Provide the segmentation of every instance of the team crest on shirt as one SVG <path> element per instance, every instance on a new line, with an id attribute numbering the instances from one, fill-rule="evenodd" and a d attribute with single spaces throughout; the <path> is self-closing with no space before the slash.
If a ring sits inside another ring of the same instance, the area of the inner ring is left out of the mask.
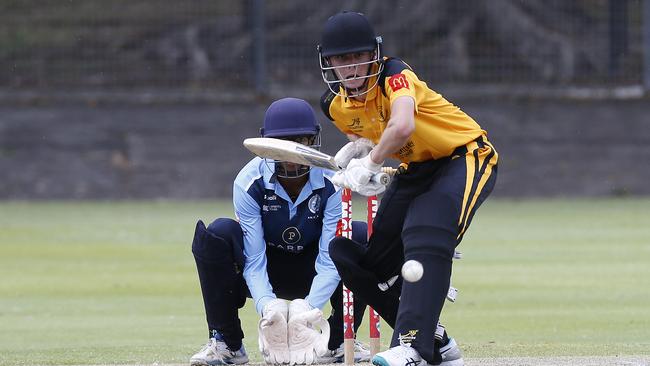
<path id="1" fill-rule="evenodd" d="M 351 131 L 355 133 L 359 133 L 359 132 L 363 131 L 364 127 L 362 124 L 361 118 L 359 117 L 354 117 L 351 119 L 351 123 L 347 125 L 347 128 Z"/>
<path id="2" fill-rule="evenodd" d="M 311 213 L 314 214 L 318 211 L 320 207 L 321 197 L 318 195 L 314 195 L 309 199 L 308 204 L 308 208 Z"/>
<path id="3" fill-rule="evenodd" d="M 408 89 L 409 89 L 409 83 L 405 75 L 400 73 L 394 75 L 389 78 L 388 83 L 391 88 L 393 92 L 395 92 L 403 88 Z"/>

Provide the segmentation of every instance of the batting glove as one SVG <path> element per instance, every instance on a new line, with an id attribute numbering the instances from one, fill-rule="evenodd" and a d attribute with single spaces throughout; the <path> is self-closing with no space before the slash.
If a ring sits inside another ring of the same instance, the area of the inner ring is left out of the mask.
<path id="1" fill-rule="evenodd" d="M 346 178 L 345 172 L 346 171 L 342 170 L 337 172 L 332 176 L 332 183 L 337 186 L 343 188 L 350 188 L 350 186 Z"/>
<path id="2" fill-rule="evenodd" d="M 371 159 L 371 154 L 369 154 L 360 159 L 352 159 L 344 171 L 346 182 L 352 190 L 358 192 L 361 187 L 368 184 L 373 176 L 381 171 L 382 164 L 376 164 Z"/>
<path id="3" fill-rule="evenodd" d="M 386 189 L 386 186 L 377 182 L 371 181 L 369 183 L 358 188 L 356 192 L 362 195 L 367 197 L 379 195 L 383 193 Z"/>
<path id="4" fill-rule="evenodd" d="M 329 323 L 323 317 L 321 310 L 312 308 L 306 300 L 302 299 L 298 299 L 291 302 L 289 306 L 289 317 L 288 328 L 290 359 L 290 365 L 301 364 L 311 365 L 316 361 L 319 356 L 323 356 L 328 350 L 328 344 L 330 333 Z"/>
<path id="5" fill-rule="evenodd" d="M 289 363 L 290 359 L 290 355 L 288 343 L 288 325 L 287 321 L 288 315 L 288 305 L 285 300 L 275 299 L 265 305 L 262 313 L 263 315 L 258 324 L 258 337 L 259 349 L 264 359 L 267 364 L 278 364 Z"/>
<path id="6" fill-rule="evenodd" d="M 348 176 L 345 170 L 341 170 L 343 171 L 339 171 L 332 176 L 332 183 L 339 187 L 345 188 L 349 188 L 358 193 L 362 195 L 367 197 L 381 194 L 386 190 L 386 186 L 372 180 L 366 184 L 361 186 L 355 187 L 348 181 Z"/>
<path id="7" fill-rule="evenodd" d="M 360 158 L 365 156 L 369 154 L 369 153 L 375 145 L 371 140 L 364 138 L 360 138 L 356 140 L 348 143 L 341 148 L 337 153 L 334 158 L 335 162 L 339 168 L 343 169 L 347 167 L 350 161 L 354 158 Z"/>

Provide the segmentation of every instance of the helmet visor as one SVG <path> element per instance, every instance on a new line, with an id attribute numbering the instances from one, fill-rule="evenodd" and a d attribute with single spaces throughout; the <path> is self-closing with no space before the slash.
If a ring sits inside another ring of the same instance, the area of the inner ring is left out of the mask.
<path id="1" fill-rule="evenodd" d="M 329 58 L 321 55 L 320 60 L 323 81 L 327 84 L 329 89 L 336 95 L 345 96 L 340 93 L 339 85 L 346 91 L 346 97 L 357 97 L 366 94 L 378 84 L 379 76 L 383 70 L 384 65 L 381 61 L 380 49 L 377 45 L 370 60 L 366 61 L 333 66 Z M 352 88 L 347 86 L 358 80 L 363 80 L 360 86 Z M 372 85 L 368 85 L 368 81 L 373 77 L 377 77 Z M 354 68 L 354 73 L 346 72 Z M 379 67 L 372 69 L 376 63 Z"/>

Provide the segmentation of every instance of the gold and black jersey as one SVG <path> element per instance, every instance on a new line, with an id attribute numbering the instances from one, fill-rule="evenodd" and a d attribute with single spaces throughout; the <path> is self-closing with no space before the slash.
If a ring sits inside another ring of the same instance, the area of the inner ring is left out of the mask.
<path id="1" fill-rule="evenodd" d="M 391 104 L 397 97 L 406 96 L 413 98 L 415 105 L 415 130 L 408 142 L 391 157 L 404 163 L 425 161 L 449 156 L 457 148 L 487 134 L 471 117 L 427 86 L 426 82 L 420 80 L 407 64 L 397 58 L 385 58 L 385 68 L 381 75 L 378 85 L 366 94 L 365 102 L 345 97 L 345 89 L 340 87 L 340 97 L 328 90 L 321 99 L 321 106 L 325 114 L 331 119 L 338 129 L 347 134 L 355 134 L 369 139 L 377 144 L 391 116 Z M 375 80 L 370 79 L 368 84 L 372 86 Z"/>

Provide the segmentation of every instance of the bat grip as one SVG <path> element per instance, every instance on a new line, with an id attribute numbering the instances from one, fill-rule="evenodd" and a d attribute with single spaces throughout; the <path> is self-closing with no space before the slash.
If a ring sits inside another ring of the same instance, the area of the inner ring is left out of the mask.
<path id="1" fill-rule="evenodd" d="M 385 172 L 380 172 L 372 176 L 371 181 L 384 185 L 388 185 L 389 184 L 391 179 L 390 175 Z"/>

